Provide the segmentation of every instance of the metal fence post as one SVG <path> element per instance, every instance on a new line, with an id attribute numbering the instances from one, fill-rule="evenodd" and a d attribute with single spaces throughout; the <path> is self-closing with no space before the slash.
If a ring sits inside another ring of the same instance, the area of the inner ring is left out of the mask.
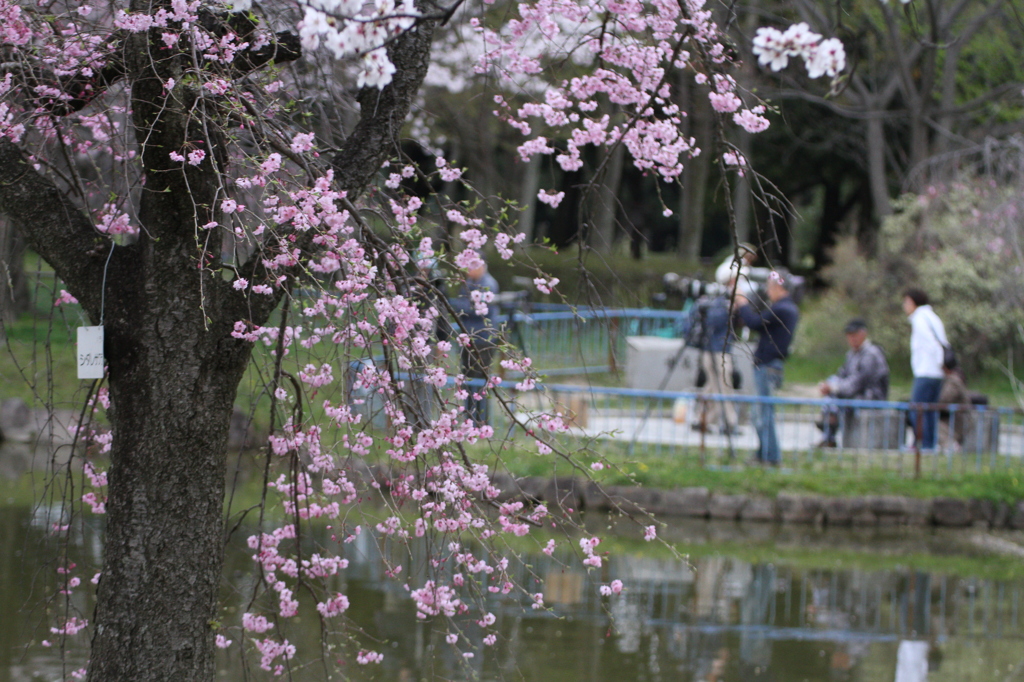
<path id="1" fill-rule="evenodd" d="M 620 319 L 618 316 L 610 317 L 609 323 L 608 338 L 608 364 L 611 372 L 617 374 L 618 370 L 616 360 L 616 348 Z"/>
<path id="2" fill-rule="evenodd" d="M 923 437 L 923 409 L 919 404 L 917 407 L 917 418 L 915 424 L 915 443 L 914 447 L 915 455 L 915 460 L 914 471 L 915 479 L 919 479 L 921 474 L 921 441 Z"/>

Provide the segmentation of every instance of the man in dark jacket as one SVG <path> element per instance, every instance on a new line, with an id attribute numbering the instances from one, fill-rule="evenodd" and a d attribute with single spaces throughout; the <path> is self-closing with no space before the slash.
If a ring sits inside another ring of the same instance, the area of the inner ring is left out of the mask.
<path id="1" fill-rule="evenodd" d="M 771 399 L 772 395 L 782 384 L 784 362 L 787 357 L 799 318 L 799 311 L 791 296 L 792 278 L 774 271 L 768 278 L 767 291 L 770 305 L 762 310 L 756 310 L 744 296 L 736 295 L 736 313 L 745 325 L 761 335 L 753 357 L 755 382 L 759 397 Z M 757 462 L 778 466 L 782 457 L 775 427 L 774 404 L 766 400 L 755 406 L 754 419 L 759 439 L 759 448 L 756 455 Z"/>
<path id="2" fill-rule="evenodd" d="M 821 395 L 850 400 L 886 400 L 888 396 L 890 374 L 885 353 L 881 348 L 869 340 L 867 325 L 863 319 L 856 318 L 849 321 L 844 329 L 849 347 L 844 364 L 837 372 L 819 385 Z M 824 436 L 821 447 L 835 447 L 839 426 L 839 408 L 832 406 L 823 409 L 822 429 Z M 847 422 L 854 412 L 848 409 Z"/>
<path id="3" fill-rule="evenodd" d="M 489 292 L 494 295 L 499 294 L 499 287 L 494 277 L 489 274 L 482 258 L 476 266 L 469 268 L 465 282 L 461 285 L 458 296 L 451 298 L 449 302 L 457 316 L 456 320 L 461 331 L 469 336 L 469 344 L 461 348 L 461 365 L 463 373 L 468 379 L 487 380 L 496 350 L 494 339 L 496 332 L 493 316 L 497 313 L 497 306 L 480 295 Z M 486 424 L 488 420 L 488 403 L 484 386 L 469 386 L 466 408 L 469 417 L 479 424 Z"/>

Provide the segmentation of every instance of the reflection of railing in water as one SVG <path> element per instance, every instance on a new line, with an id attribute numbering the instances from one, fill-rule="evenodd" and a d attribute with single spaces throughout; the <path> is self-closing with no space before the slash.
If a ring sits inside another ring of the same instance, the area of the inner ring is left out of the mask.
<path id="1" fill-rule="evenodd" d="M 408 543 L 376 535 L 365 520 L 364 532 L 343 547 L 350 564 L 327 586 L 351 597 L 350 621 L 370 634 L 366 645 L 385 652 L 385 663 L 376 678 L 399 679 L 402 666 L 415 670 L 412 679 L 466 679 L 461 651 L 474 651 L 481 679 L 592 680 L 659 679 L 653 667 L 660 665 L 661 679 L 707 679 L 700 671 L 726 647 L 734 662 L 772 666 L 774 679 L 832 679 L 825 673 L 808 675 L 804 658 L 818 659 L 820 651 L 851 653 L 888 675 L 861 673 L 857 680 L 891 679 L 896 639 L 914 638 L 950 643 L 946 662 L 975 666 L 973 679 L 990 679 L 991 665 L 978 662 L 981 649 L 952 643 L 985 641 L 985 651 L 1007 652 L 1017 665 L 1024 632 L 1021 610 L 1024 580 L 953 577 L 898 568 L 868 571 L 761 564 L 725 557 L 695 557 L 689 561 L 631 555 L 633 545 L 612 553 L 601 568 L 587 571 L 569 553 L 547 557 L 539 552 L 522 557 L 531 569 L 512 564 L 513 579 L 532 592 L 544 591 L 553 613 L 531 610 L 528 598 L 487 594 L 485 608 L 498 616 L 499 643 L 493 647 L 483 646 L 477 604 L 467 595 L 471 608 L 458 624 L 465 637 L 456 650 L 444 642 L 447 624 L 438 619 L 418 620 L 405 585 L 422 586 L 432 549 L 427 539 L 411 538 Z M 7 529 L 7 545 L 32 554 L 25 563 L 14 561 L 14 573 L 0 573 L 0 595 L 6 595 L 13 617 L 0 623 L 0 636 L 12 651 L 29 650 L 30 656 L 20 658 L 13 679 L 60 678 L 56 649 L 28 648 L 37 620 L 21 607 L 41 574 L 33 568 L 48 559 L 42 540 L 61 513 L 35 514 L 27 508 L 0 516 L 0 529 Z M 247 601 L 257 577 L 245 538 L 257 530 L 247 523 L 232 536 L 225 566 L 231 609 L 224 612 L 223 631 L 237 642 L 242 611 L 254 608 L 271 615 L 277 607 L 276 599 L 253 606 Z M 99 567 L 103 523 L 102 517 L 91 519 L 68 547 L 69 557 L 86 577 Z M 319 650 L 322 624 L 314 612 L 299 619 L 280 619 L 273 634 L 299 643 L 302 656 Z M 305 556 L 330 543 L 334 530 L 315 523 L 300 535 Z M 85 634 L 69 640 L 70 660 L 84 666 L 89 651 Z M 397 580 L 388 578 L 379 547 L 405 569 Z M 624 581 L 624 593 L 604 599 L 597 590 L 615 578 Z M 86 590 L 75 590 L 76 606 L 87 615 L 94 606 Z M 530 673 L 561 661 L 570 673 L 545 676 Z M 244 678 L 235 656 L 228 657 L 227 680 Z M 547 589 L 532 582 L 532 577 L 570 576 Z M 362 509 L 370 520 L 391 512 L 369 505 Z M 434 569 L 449 584 L 453 568 L 447 563 Z M 847 535 L 824 534 L 828 548 Z M 856 648 L 877 643 L 884 645 L 866 653 Z M 319 679 L 305 667 L 300 678 Z M 548 658 L 530 658 L 546 647 Z M 7 671 L 0 655 L 0 679 Z M 724 679 L 756 679 L 742 674 Z M 729 540 L 709 535 L 710 542 Z M 871 543 L 871 554 L 883 549 Z M 492 674 L 497 665 L 506 673 Z"/>
<path id="2" fill-rule="evenodd" d="M 633 607 L 621 611 L 636 619 L 635 627 L 685 627 L 708 632 L 730 632 L 779 639 L 891 641 L 906 638 L 942 638 L 951 637 L 1024 639 L 1024 586 L 1021 582 L 952 577 L 910 570 L 867 572 L 792 568 L 717 557 L 697 561 L 693 569 L 683 562 L 652 562 L 612 558 L 604 574 L 569 569 L 546 557 L 530 557 L 530 562 L 538 576 L 560 576 L 557 587 L 546 586 L 546 602 L 556 616 L 570 615 L 578 619 L 606 620 L 617 600 L 623 600 Z M 606 598 L 599 596 L 599 586 L 617 578 L 623 581 L 623 594 Z M 523 617 L 547 618 L 553 614 L 533 611 Z M 525 604 L 504 604 L 517 613 Z M 656 571 L 643 570 L 644 563 L 657 565 Z M 634 577 L 639 562 L 645 577 Z M 617 621 L 616 628 L 630 626 Z"/>
<path id="3" fill-rule="evenodd" d="M 573 558 L 536 554 L 509 566 L 511 579 L 529 593 L 542 591 L 550 611 L 530 609 L 531 601 L 524 596 L 488 595 L 485 609 L 528 620 L 570 616 L 575 620 L 609 622 L 609 614 L 615 616 L 616 628 L 684 627 L 705 632 L 725 632 L 777 639 L 888 641 L 911 637 L 935 639 L 950 637 L 1024 639 L 1024 581 L 966 578 L 911 570 L 866 571 L 839 569 L 809 569 L 751 562 L 716 556 L 685 561 L 612 555 L 600 570 L 583 570 Z M 394 581 L 384 579 L 385 568 L 373 540 L 368 533 L 357 540 L 346 578 L 366 580 L 384 590 L 403 594 Z M 623 582 L 623 593 L 602 598 L 599 589 L 617 578 Z M 630 605 L 628 609 L 614 607 L 619 602 Z"/>

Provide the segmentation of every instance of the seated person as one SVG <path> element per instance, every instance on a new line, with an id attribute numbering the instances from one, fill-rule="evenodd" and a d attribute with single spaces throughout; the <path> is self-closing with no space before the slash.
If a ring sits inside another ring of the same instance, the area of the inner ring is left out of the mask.
<path id="1" fill-rule="evenodd" d="M 963 444 L 965 432 L 969 423 L 973 426 L 974 414 L 968 409 L 972 404 L 972 397 L 966 386 L 963 373 L 958 364 L 943 369 L 945 375 L 937 402 L 944 405 L 957 405 L 960 409 L 953 411 L 944 408 L 939 414 L 939 428 L 938 435 L 940 448 L 945 451 L 958 451 Z"/>
<path id="2" fill-rule="evenodd" d="M 844 364 L 837 372 L 818 385 L 822 395 L 841 399 L 862 400 L 887 400 L 890 374 L 885 354 L 881 347 L 868 340 L 867 324 L 863 319 L 855 318 L 848 322 L 844 329 L 849 347 Z M 828 406 L 823 409 L 822 421 L 819 425 L 823 432 L 823 440 L 818 447 L 835 447 L 840 421 L 839 407 Z M 854 411 L 848 410 L 845 416 L 848 420 Z"/>

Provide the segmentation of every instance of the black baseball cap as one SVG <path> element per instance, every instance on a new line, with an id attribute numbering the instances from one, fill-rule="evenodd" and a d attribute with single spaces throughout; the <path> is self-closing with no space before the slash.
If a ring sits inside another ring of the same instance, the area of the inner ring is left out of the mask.
<path id="1" fill-rule="evenodd" d="M 868 328 L 866 321 L 862 318 L 853 318 L 845 325 L 844 332 L 848 334 L 854 333 Z"/>

